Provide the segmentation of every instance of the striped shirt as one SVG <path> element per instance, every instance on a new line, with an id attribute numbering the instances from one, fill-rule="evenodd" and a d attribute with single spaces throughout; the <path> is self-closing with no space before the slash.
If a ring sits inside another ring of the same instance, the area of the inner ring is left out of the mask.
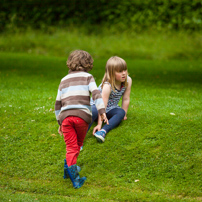
<path id="1" fill-rule="evenodd" d="M 59 86 L 56 100 L 55 105 L 55 112 L 56 118 L 58 121 L 59 125 L 61 125 L 63 120 L 67 117 L 70 116 L 76 116 L 81 118 L 88 123 L 92 123 L 92 112 L 90 102 L 90 97 L 92 93 L 92 98 L 94 102 L 99 113 L 100 114 L 105 113 L 105 108 L 103 100 L 99 90 L 98 89 L 94 79 L 92 75 L 86 72 L 82 71 L 69 71 L 69 74 L 64 77 L 61 81 L 60 85 Z"/>

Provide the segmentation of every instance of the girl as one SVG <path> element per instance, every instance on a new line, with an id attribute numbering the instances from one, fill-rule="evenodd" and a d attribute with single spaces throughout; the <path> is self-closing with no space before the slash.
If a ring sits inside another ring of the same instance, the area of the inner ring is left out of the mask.
<path id="1" fill-rule="evenodd" d="M 102 123 L 100 115 L 99 116 L 96 108 L 94 104 L 92 107 L 92 122 L 89 126 L 89 129 L 90 128 L 93 122 L 97 120 L 98 120 L 98 123 L 96 127 L 94 127 L 93 131 L 93 135 L 96 137 L 98 142 L 102 143 L 105 141 L 105 137 L 108 132 L 119 125 L 120 124 L 122 120 L 126 120 L 128 116 L 126 116 L 130 101 L 130 94 L 131 90 L 132 80 L 128 75 L 126 61 L 121 58 L 117 56 L 113 56 L 107 61 L 106 65 L 105 72 L 102 82 L 98 88 L 101 91 L 103 100 L 106 108 L 106 114 L 109 121 L 109 124 L 107 124 L 102 127 Z M 118 104 L 122 96 L 122 107 L 119 107 Z"/>

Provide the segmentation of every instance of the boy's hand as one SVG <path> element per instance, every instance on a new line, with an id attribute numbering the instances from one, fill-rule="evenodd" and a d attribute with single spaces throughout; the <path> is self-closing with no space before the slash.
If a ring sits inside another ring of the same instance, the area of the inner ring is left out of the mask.
<path id="1" fill-rule="evenodd" d="M 106 113 L 102 113 L 104 114 L 101 114 L 101 120 L 105 122 L 103 123 L 105 123 L 109 125 L 108 119 L 107 118 Z"/>
<path id="2" fill-rule="evenodd" d="M 127 120 L 127 116 L 125 115 L 123 119 L 123 120 Z"/>
<path id="3" fill-rule="evenodd" d="M 63 135 L 62 130 L 62 126 L 59 126 L 58 131 L 58 133 L 62 136 Z"/>

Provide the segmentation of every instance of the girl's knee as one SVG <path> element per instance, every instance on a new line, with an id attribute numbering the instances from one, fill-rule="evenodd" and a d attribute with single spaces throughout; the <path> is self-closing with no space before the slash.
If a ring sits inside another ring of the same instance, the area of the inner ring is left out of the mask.
<path id="1" fill-rule="evenodd" d="M 124 112 L 126 111 L 121 108 L 119 112 L 120 116 L 124 118 L 124 117 L 126 113 Z"/>
<path id="2" fill-rule="evenodd" d="M 120 108 L 117 110 L 115 115 L 119 117 L 120 117 L 121 121 L 123 119 L 126 113 L 125 112 L 122 108 Z"/>

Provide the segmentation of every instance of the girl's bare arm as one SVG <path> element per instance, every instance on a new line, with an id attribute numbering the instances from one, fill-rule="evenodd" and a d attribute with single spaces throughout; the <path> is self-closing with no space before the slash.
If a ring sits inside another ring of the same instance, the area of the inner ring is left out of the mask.
<path id="1" fill-rule="evenodd" d="M 111 86 L 108 84 L 104 84 L 103 87 L 102 92 L 102 96 L 105 106 L 106 109 L 107 105 L 110 93 L 111 93 Z M 93 130 L 93 135 L 97 130 L 98 132 L 101 128 L 102 126 L 102 120 L 100 115 L 98 113 L 98 122 L 97 126 L 95 126 Z"/>
<path id="2" fill-rule="evenodd" d="M 126 114 L 124 118 L 125 121 L 127 119 L 127 115 L 126 117 L 128 109 L 130 101 L 130 95 L 132 83 L 132 79 L 128 76 L 128 85 L 123 95 L 122 102 L 122 107 L 124 110 Z"/>

